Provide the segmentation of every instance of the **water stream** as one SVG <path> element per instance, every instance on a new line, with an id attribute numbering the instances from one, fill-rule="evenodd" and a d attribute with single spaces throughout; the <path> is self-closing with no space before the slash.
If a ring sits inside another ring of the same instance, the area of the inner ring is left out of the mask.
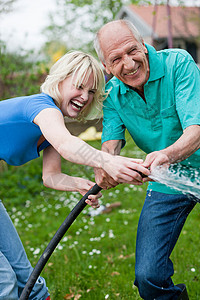
<path id="1" fill-rule="evenodd" d="M 196 197 L 198 202 L 200 202 L 200 168 L 197 169 L 179 164 L 175 164 L 173 165 L 172 165 L 168 168 L 161 166 L 154 168 L 150 176 L 149 177 L 155 181 L 166 185 L 185 194 L 190 194 Z"/>

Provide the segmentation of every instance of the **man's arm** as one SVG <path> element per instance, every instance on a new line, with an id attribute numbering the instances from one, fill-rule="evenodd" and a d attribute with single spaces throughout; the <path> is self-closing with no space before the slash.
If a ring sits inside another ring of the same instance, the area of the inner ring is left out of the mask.
<path id="1" fill-rule="evenodd" d="M 116 181 L 103 170 L 99 168 L 95 168 L 94 170 L 96 183 L 104 189 L 112 188 L 118 185 L 120 183 Z M 141 175 L 139 175 L 142 173 L 148 176 L 149 175 L 149 171 L 148 169 L 143 167 L 142 164 L 143 160 L 139 159 L 133 159 L 136 163 L 134 169 L 131 170 L 135 170 L 134 175 L 135 176 L 131 178 L 131 181 L 127 179 L 127 183 L 137 185 L 141 185 L 143 184 Z M 101 150 L 110 154 L 115 155 L 119 155 L 121 150 L 122 142 L 121 140 L 110 140 L 108 141 L 107 141 L 102 144 L 102 148 Z M 139 174 L 137 171 L 141 172 Z"/>
<path id="2" fill-rule="evenodd" d="M 119 155 L 121 150 L 122 142 L 121 140 L 111 140 L 107 141 L 102 144 L 102 148 L 101 150 L 105 152 L 109 153 L 113 155 Z"/>
<path id="3" fill-rule="evenodd" d="M 198 125 L 191 125 L 185 129 L 182 135 L 175 143 L 168 147 L 162 150 L 153 152 L 147 155 L 145 161 L 143 165 L 151 170 L 157 166 L 160 165 L 168 165 L 179 162 L 184 160 L 190 156 L 196 151 L 200 148 L 200 126 Z"/>

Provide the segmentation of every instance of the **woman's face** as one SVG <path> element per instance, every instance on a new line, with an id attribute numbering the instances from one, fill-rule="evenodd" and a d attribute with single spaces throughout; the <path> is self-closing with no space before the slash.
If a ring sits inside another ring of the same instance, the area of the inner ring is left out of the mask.
<path id="1" fill-rule="evenodd" d="M 59 90 L 61 95 L 61 99 L 60 108 L 64 116 L 65 116 L 73 118 L 77 118 L 80 112 L 81 112 L 93 101 L 95 92 L 97 91 L 93 87 L 93 75 L 91 72 L 91 74 L 87 82 L 88 83 L 80 84 L 80 86 L 76 87 L 74 83 L 75 82 L 76 76 L 74 76 L 74 80 L 72 80 L 72 76 L 68 77 L 59 84 Z"/>

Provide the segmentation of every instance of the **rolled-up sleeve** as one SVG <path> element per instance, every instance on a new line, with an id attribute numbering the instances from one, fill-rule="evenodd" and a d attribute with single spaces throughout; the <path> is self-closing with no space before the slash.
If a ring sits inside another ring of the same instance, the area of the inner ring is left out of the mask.
<path id="1" fill-rule="evenodd" d="M 175 87 L 176 107 L 183 130 L 189 126 L 194 125 L 200 125 L 200 71 L 195 62 L 191 59 L 189 55 L 185 59 L 185 61 L 178 65 L 176 72 L 176 76 L 175 80 L 176 84 Z"/>
<path id="2" fill-rule="evenodd" d="M 125 128 L 124 124 L 121 119 L 117 111 L 111 102 L 111 98 L 109 95 L 105 101 L 104 100 L 103 111 L 103 126 L 102 139 L 102 143 L 103 143 L 109 140 L 122 140 L 122 146 L 126 145 L 125 144 Z"/>

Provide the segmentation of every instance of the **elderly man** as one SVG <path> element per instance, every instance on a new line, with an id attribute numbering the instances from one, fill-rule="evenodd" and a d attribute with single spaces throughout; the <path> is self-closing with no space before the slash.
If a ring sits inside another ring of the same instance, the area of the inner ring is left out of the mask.
<path id="1" fill-rule="evenodd" d="M 102 150 L 117 155 L 125 143 L 124 131 L 126 127 L 135 142 L 147 155 L 143 165 L 151 171 L 157 166 L 173 164 L 180 161 L 183 165 L 200 167 L 200 118 L 200 72 L 192 58 L 185 50 L 169 49 L 157 52 L 152 46 L 145 44 L 139 33 L 130 22 L 123 20 L 117 20 L 104 25 L 97 34 L 94 45 L 98 55 L 108 74 L 112 74 L 113 78 L 107 83 L 108 96 L 104 103 L 104 112 L 102 142 Z M 169 257 L 175 245 L 187 217 L 195 205 L 194 199 L 190 195 L 185 195 L 156 182 L 149 182 L 148 190 L 143 208 L 138 225 L 136 251 L 136 276 L 135 283 L 142 298 L 146 300 L 161 299 L 188 299 L 186 288 L 183 284 L 174 285 L 171 278 L 174 272 L 172 263 Z M 102 170 L 95 169 L 97 183 L 103 187 L 113 187 L 118 184 Z M 141 174 L 135 173 L 134 184 L 141 184 L 149 179 L 142 178 Z"/>

